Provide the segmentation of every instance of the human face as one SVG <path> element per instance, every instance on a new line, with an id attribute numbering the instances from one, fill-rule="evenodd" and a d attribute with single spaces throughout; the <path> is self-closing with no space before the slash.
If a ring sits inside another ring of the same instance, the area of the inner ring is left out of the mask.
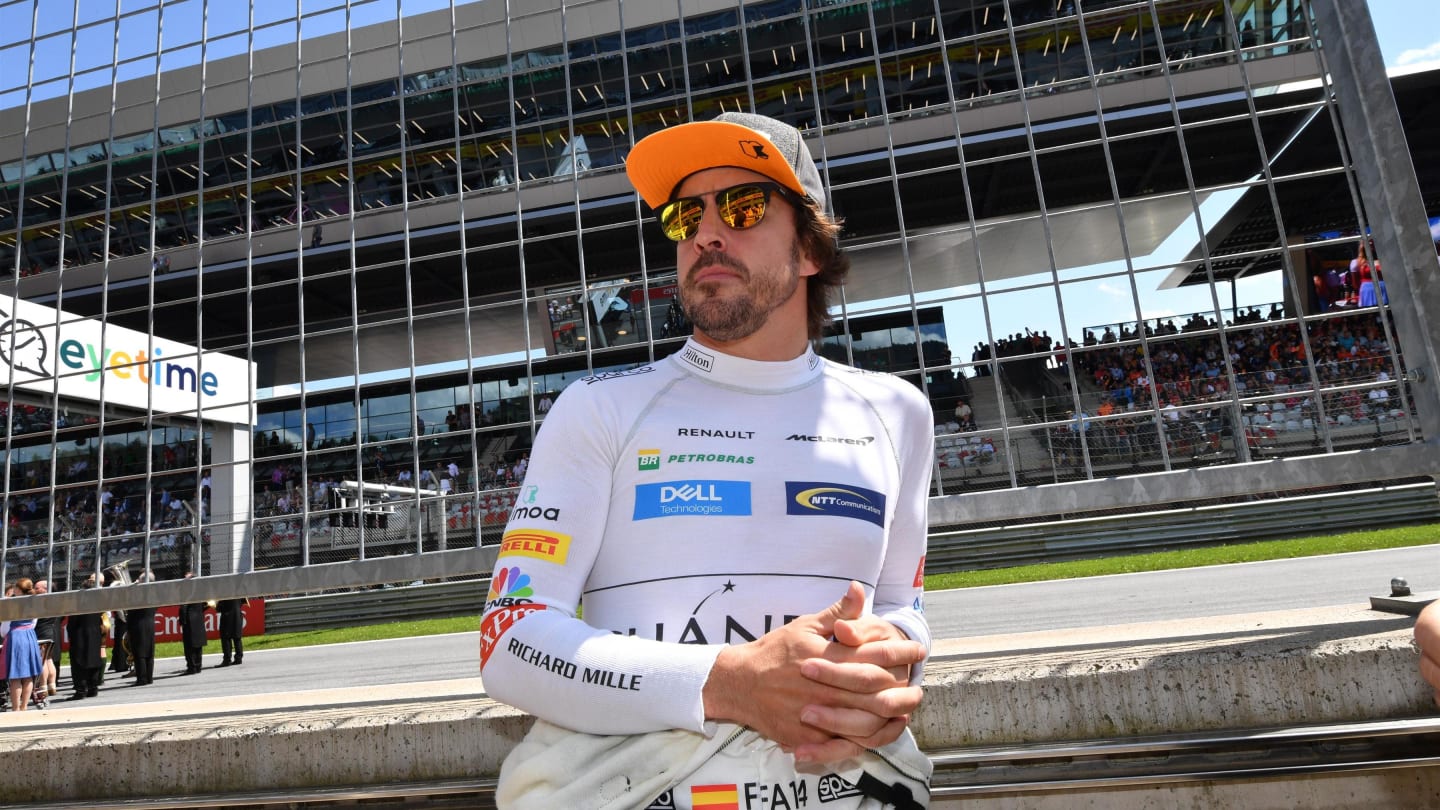
<path id="1" fill-rule="evenodd" d="M 804 295 L 800 290 L 800 278 L 816 273 L 814 265 L 802 256 L 796 231 L 796 211 L 782 194 L 772 194 L 765 218 L 754 227 L 738 230 L 724 224 L 716 211 L 714 193 L 743 183 L 768 182 L 762 175 L 742 169 L 720 168 L 701 171 L 687 178 L 676 191 L 676 197 L 701 197 L 706 204 L 694 237 L 676 244 L 681 303 L 697 332 L 716 342 L 731 343 L 752 337 L 781 310 L 787 323 L 797 314 L 802 335 L 805 329 Z"/>

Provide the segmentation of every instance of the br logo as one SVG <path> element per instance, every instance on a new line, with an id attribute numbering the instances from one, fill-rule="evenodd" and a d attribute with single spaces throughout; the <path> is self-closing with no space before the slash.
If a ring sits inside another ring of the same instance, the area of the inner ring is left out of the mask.
<path id="1" fill-rule="evenodd" d="M 0 358 L 17 370 L 40 376 L 51 376 L 44 366 L 48 355 L 48 346 L 39 327 L 28 321 L 17 319 L 10 319 L 7 313 L 0 311 L 0 318 L 8 318 L 0 327 Z"/>

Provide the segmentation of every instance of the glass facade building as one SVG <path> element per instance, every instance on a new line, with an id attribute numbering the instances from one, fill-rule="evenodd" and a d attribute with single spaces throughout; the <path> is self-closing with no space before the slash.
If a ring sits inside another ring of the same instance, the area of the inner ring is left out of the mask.
<path id="1" fill-rule="evenodd" d="M 70 582 L 126 558 L 173 578 L 493 543 L 518 495 L 530 444 L 554 398 L 574 381 L 651 362 L 677 349 L 689 329 L 676 297 L 674 250 L 623 177 L 629 147 L 660 128 L 737 109 L 771 115 L 802 128 L 828 184 L 854 268 L 821 349 L 827 357 L 908 378 L 934 403 L 937 443 L 935 496 L 1144 474 L 1421 441 L 1377 256 L 1313 20 L 1297 0 L 705 0 L 500 3 L 459 0 L 177 0 L 0 0 L 0 294 L 5 354 L 3 579 L 24 575 Z M 154 374 L 159 340 L 168 359 L 191 359 L 193 406 L 121 401 L 118 381 Z M 205 368 L 245 377 L 244 416 L 218 420 L 207 408 Z M 87 345 L 62 335 L 85 324 L 111 330 Z M 95 396 L 71 393 L 65 382 L 106 377 Z M 55 313 L 41 323 L 21 302 Z"/>

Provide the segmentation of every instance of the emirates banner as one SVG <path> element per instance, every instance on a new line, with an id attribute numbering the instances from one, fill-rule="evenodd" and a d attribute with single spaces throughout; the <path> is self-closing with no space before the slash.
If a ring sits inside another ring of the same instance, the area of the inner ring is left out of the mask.
<path id="1" fill-rule="evenodd" d="M 157 607 L 155 621 L 156 643 L 177 642 L 182 640 L 178 614 L 178 606 Z M 262 635 L 265 631 L 264 599 L 251 598 L 247 604 L 242 603 L 242 636 Z M 210 640 L 218 639 L 219 633 L 220 617 L 215 610 L 207 608 L 204 615 L 206 638 Z"/>
<path id="2" fill-rule="evenodd" d="M 177 606 L 157 607 L 155 618 L 155 629 L 156 643 L 177 642 L 182 640 Z M 259 598 L 252 598 L 246 603 L 242 603 L 242 636 L 264 635 L 265 630 L 265 601 Z M 207 639 L 218 639 L 220 620 L 218 613 L 208 607 L 205 611 L 205 626 Z M 63 649 L 69 650 L 68 631 L 64 638 Z M 112 629 L 111 645 L 114 642 Z"/>

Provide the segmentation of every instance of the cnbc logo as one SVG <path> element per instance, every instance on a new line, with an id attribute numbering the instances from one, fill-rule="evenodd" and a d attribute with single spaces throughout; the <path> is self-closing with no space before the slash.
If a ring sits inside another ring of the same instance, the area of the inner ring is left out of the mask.
<path id="1" fill-rule="evenodd" d="M 661 461 L 661 451 L 658 449 L 640 449 L 638 452 L 638 471 L 651 471 L 660 469 Z"/>

